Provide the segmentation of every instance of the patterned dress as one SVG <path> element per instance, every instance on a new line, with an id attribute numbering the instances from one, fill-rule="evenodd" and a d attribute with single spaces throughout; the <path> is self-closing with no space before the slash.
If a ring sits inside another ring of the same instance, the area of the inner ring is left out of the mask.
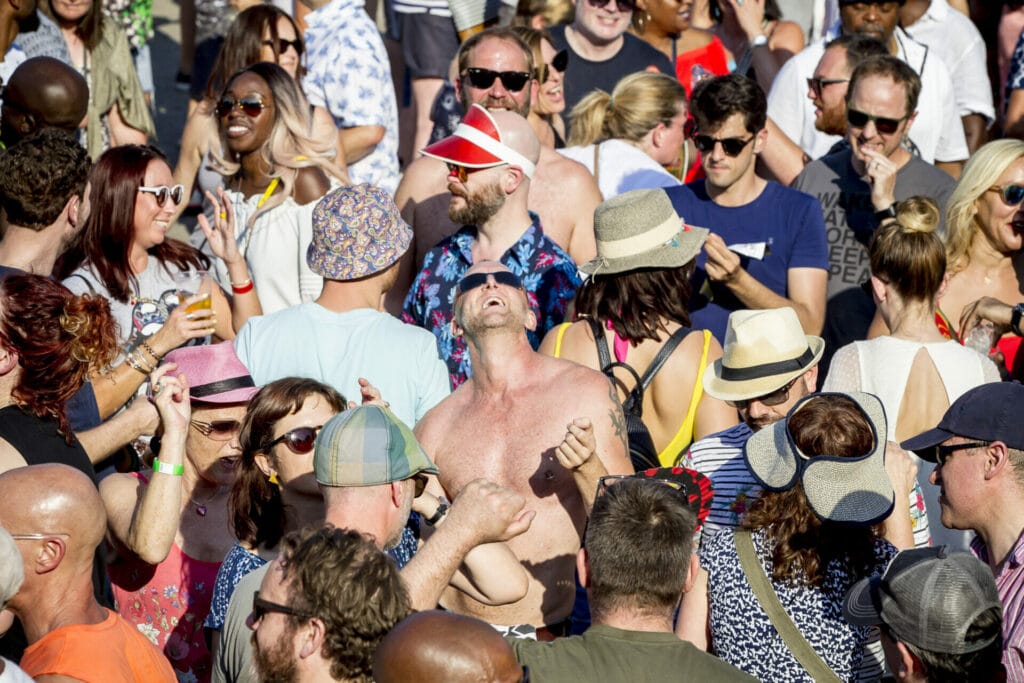
<path id="1" fill-rule="evenodd" d="M 417 325 L 430 331 L 437 337 L 439 354 L 448 366 L 453 390 L 471 375 L 470 358 L 464 337 L 454 337 L 450 324 L 453 318 L 454 298 L 457 283 L 473 264 L 472 247 L 476 237 L 476 227 L 465 226 L 429 251 L 404 303 L 402 318 L 404 322 Z M 503 254 L 500 261 L 522 280 L 530 307 L 538 318 L 537 330 L 526 331 L 531 344 L 536 350 L 547 331 L 564 321 L 568 306 L 580 284 L 576 266 L 571 257 L 544 234 L 537 215 L 531 212 L 532 224 L 514 245 Z"/>

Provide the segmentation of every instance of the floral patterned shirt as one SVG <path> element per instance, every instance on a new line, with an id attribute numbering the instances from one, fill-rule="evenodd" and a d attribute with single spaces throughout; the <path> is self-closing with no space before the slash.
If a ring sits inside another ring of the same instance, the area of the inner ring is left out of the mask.
<path id="1" fill-rule="evenodd" d="M 424 327 L 437 337 L 439 354 L 448 366 L 453 390 L 471 375 L 470 358 L 465 339 L 452 334 L 450 323 L 453 318 L 454 297 L 457 283 L 473 264 L 472 249 L 477 230 L 474 226 L 465 226 L 457 232 L 443 240 L 426 254 L 422 268 L 404 302 L 402 318 L 404 322 Z M 568 305 L 580 284 L 576 266 L 571 257 L 543 233 L 537 214 L 531 214 L 532 223 L 516 243 L 502 255 L 500 261 L 522 279 L 529 305 L 538 318 L 537 330 L 526 331 L 531 344 L 536 350 L 546 332 L 564 321 Z"/>

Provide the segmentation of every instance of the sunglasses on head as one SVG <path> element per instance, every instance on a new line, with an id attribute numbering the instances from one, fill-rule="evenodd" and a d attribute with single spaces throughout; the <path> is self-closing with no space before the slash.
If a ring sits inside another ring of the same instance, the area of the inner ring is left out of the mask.
<path id="1" fill-rule="evenodd" d="M 293 608 L 289 606 L 283 605 L 265 600 L 260 597 L 260 592 L 258 591 L 253 594 L 252 613 L 253 624 L 263 618 L 266 614 L 274 612 L 288 615 L 303 619 L 309 619 L 313 616 L 307 613 Z"/>
<path id="2" fill-rule="evenodd" d="M 545 83 L 548 79 L 552 70 L 556 71 L 563 74 L 567 68 L 569 55 L 567 50 L 562 50 L 554 56 L 550 64 L 542 63 L 538 69 L 538 82 Z"/>
<path id="3" fill-rule="evenodd" d="M 716 143 L 721 144 L 723 152 L 730 157 L 736 157 L 755 139 L 756 135 L 752 135 L 746 139 L 735 137 L 719 139 L 706 135 L 697 134 L 693 137 L 695 145 L 701 153 L 710 153 L 714 150 Z"/>
<path id="4" fill-rule="evenodd" d="M 284 55 L 287 51 L 288 47 L 293 47 L 297 54 L 301 55 L 305 49 L 301 37 L 294 40 L 289 40 L 279 37 L 276 42 L 272 39 L 263 40 L 260 44 L 272 47 L 277 55 Z"/>
<path id="5" fill-rule="evenodd" d="M 240 432 L 241 424 L 238 420 L 217 420 L 206 422 L 194 419 L 190 421 L 190 425 L 205 436 L 211 440 L 224 441 L 228 440 Z"/>
<path id="6" fill-rule="evenodd" d="M 799 376 L 780 388 L 767 394 L 752 399 L 730 400 L 726 401 L 727 404 L 737 409 L 744 410 L 748 408 L 750 403 L 756 401 L 766 406 L 775 406 L 785 403 L 789 398 L 789 391 L 800 378 Z"/>
<path id="7" fill-rule="evenodd" d="M 631 0 L 614 0 L 614 5 L 621 12 L 631 12 L 636 8 L 636 4 Z M 609 3 L 613 2 L 613 0 L 587 0 L 587 4 L 592 7 L 598 9 L 606 7 Z"/>
<path id="8" fill-rule="evenodd" d="M 236 108 L 240 109 L 245 115 L 252 117 L 257 117 L 266 107 L 263 101 L 257 97 L 253 96 L 248 96 L 236 99 L 228 96 L 223 96 L 218 102 L 216 106 L 215 111 L 218 117 L 222 118 L 228 115 Z"/>
<path id="9" fill-rule="evenodd" d="M 480 68 L 467 68 L 464 75 L 473 87 L 481 89 L 491 88 L 496 79 L 500 79 L 505 89 L 514 92 L 521 91 L 531 79 L 530 72 L 506 71 L 501 72 Z"/>
<path id="10" fill-rule="evenodd" d="M 513 273 L 506 271 L 498 271 L 491 273 L 476 273 L 464 276 L 458 283 L 458 294 L 461 295 L 481 286 L 487 284 L 489 278 L 493 277 L 494 281 L 498 284 L 510 286 L 517 289 L 522 289 L 523 287 L 521 279 Z"/>
<path id="11" fill-rule="evenodd" d="M 896 132 L 902 122 L 909 117 L 893 118 L 873 116 L 859 110 L 847 108 L 847 119 L 849 124 L 856 128 L 862 128 L 866 127 L 869 121 L 873 121 L 878 132 L 884 134 L 892 134 Z"/>
<path id="12" fill-rule="evenodd" d="M 284 443 L 290 451 L 296 454 L 306 454 L 313 450 L 317 433 L 322 427 L 322 425 L 314 427 L 300 427 L 289 431 L 285 433 L 271 442 L 267 450 L 271 449 L 278 444 Z"/>
<path id="13" fill-rule="evenodd" d="M 806 78 L 809 89 L 813 91 L 816 96 L 820 96 L 823 88 L 831 85 L 849 82 L 849 79 L 831 79 L 819 77 Z"/>
<path id="14" fill-rule="evenodd" d="M 1009 206 L 1017 206 L 1024 202 L 1024 186 L 1014 184 L 1009 185 L 989 187 L 987 191 L 992 192 L 997 192 L 1005 204 Z"/>
<path id="15" fill-rule="evenodd" d="M 164 206 L 168 198 L 176 205 L 181 203 L 184 197 L 184 187 L 180 183 L 171 187 L 165 185 L 159 186 L 142 186 L 137 189 L 141 192 L 153 194 L 159 206 Z"/>

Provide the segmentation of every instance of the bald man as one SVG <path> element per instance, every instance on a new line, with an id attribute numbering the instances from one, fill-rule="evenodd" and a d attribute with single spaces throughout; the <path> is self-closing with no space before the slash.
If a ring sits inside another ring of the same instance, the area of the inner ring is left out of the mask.
<path id="1" fill-rule="evenodd" d="M 448 169 L 447 183 L 451 196 L 448 211 L 451 220 L 464 226 L 428 252 L 403 306 L 402 320 L 426 328 L 437 337 L 440 356 L 447 364 L 453 389 L 466 380 L 472 370 L 464 339 L 452 333 L 454 290 L 457 282 L 473 264 L 484 260 L 500 262 L 521 279 L 537 324 L 526 333 L 535 350 L 546 332 L 561 322 L 580 282 L 573 259 L 545 234 L 538 216 L 528 211 L 528 196 L 540 153 L 540 143 L 526 119 L 512 111 L 490 111 L 479 105 L 473 105 L 454 134 L 424 149 L 424 155 L 444 161 Z"/>
<path id="2" fill-rule="evenodd" d="M 39 681 L 177 681 L 172 668 L 161 652 L 132 625 L 98 603 L 93 594 L 92 578 L 94 555 L 106 532 L 105 507 L 94 484 L 86 475 L 66 465 L 50 464 L 17 468 L 0 475 L 0 525 L 9 531 L 17 543 L 23 561 L 24 583 L 7 606 L 21 621 L 29 644 L 20 663 L 24 670 Z"/>
<path id="3" fill-rule="evenodd" d="M 422 683 L 519 683 L 525 676 L 511 648 L 494 628 L 481 621 L 461 615 L 436 610 L 415 613 L 402 621 L 382 640 L 376 651 L 373 664 L 373 676 L 376 683 L 403 683 L 407 681 Z"/>
<path id="4" fill-rule="evenodd" d="M 86 115 L 89 96 L 88 86 L 84 77 L 73 68 L 59 60 L 49 57 L 34 57 L 19 65 L 6 84 L 3 95 L 2 116 L 0 123 L 0 140 L 5 148 L 44 129 L 55 128 L 75 133 Z"/>
<path id="5" fill-rule="evenodd" d="M 530 530 L 506 542 L 529 573 L 527 596 L 511 604 L 490 606 L 458 591 L 446 590 L 439 603 L 448 610 L 482 619 L 507 633 L 522 635 L 535 631 L 540 640 L 566 634 L 575 596 L 574 559 L 580 547 L 580 537 L 601 475 L 633 473 L 627 454 L 625 420 L 616 392 L 603 374 L 575 363 L 545 356 L 532 349 L 526 333 L 537 325 L 523 282 L 500 263 L 482 260 L 467 271 L 453 293 L 455 319 L 452 334 L 465 343 L 475 369 L 471 377 L 416 424 L 415 435 L 440 472 L 428 485 L 432 493 L 452 499 L 480 476 L 517 492 L 536 513 Z"/>

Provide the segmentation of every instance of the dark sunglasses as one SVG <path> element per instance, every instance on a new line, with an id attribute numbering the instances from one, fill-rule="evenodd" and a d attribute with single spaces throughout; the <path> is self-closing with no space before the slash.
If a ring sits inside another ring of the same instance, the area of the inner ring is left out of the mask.
<path id="1" fill-rule="evenodd" d="M 461 295 L 481 286 L 487 284 L 489 278 L 493 277 L 494 281 L 498 284 L 510 286 L 519 289 L 523 289 L 522 281 L 518 276 L 513 273 L 506 271 L 498 271 L 491 273 L 476 273 L 464 276 L 458 283 L 458 294 Z"/>
<path id="2" fill-rule="evenodd" d="M 751 402 L 756 401 L 761 403 L 766 406 L 775 406 L 785 403 L 789 398 L 789 391 L 800 378 L 799 376 L 782 387 L 765 395 L 751 399 L 733 400 L 725 401 L 728 405 L 741 410 L 746 410 Z"/>
<path id="3" fill-rule="evenodd" d="M 253 596 L 252 611 L 252 619 L 254 623 L 260 620 L 268 613 L 275 612 L 303 619 L 310 619 L 313 615 L 307 613 L 288 606 L 268 601 L 261 598 L 258 590 Z"/>
<path id="4" fill-rule="evenodd" d="M 258 98 L 253 96 L 249 96 L 237 99 L 227 96 L 223 96 L 218 102 L 216 106 L 215 111 L 218 117 L 222 118 L 228 115 L 236 108 L 240 109 L 244 114 L 251 117 L 258 117 L 266 107 L 263 101 Z"/>
<path id="5" fill-rule="evenodd" d="M 884 134 L 892 134 L 896 132 L 902 122 L 908 118 L 908 115 L 897 119 L 891 118 L 873 116 L 861 111 L 849 108 L 847 110 L 847 119 L 849 124 L 856 128 L 863 128 L 867 125 L 869 121 L 873 121 L 878 132 Z"/>
<path id="6" fill-rule="evenodd" d="M 261 45 L 266 45 L 274 48 L 276 54 L 281 55 L 285 54 L 289 46 L 294 47 L 297 54 L 301 55 L 304 50 L 304 45 L 301 37 L 294 40 L 289 40 L 279 37 L 276 41 L 276 46 L 274 40 L 270 39 L 261 41 Z"/>
<path id="7" fill-rule="evenodd" d="M 467 68 L 464 75 L 473 87 L 481 89 L 491 88 L 496 79 L 500 79 L 506 89 L 513 92 L 521 91 L 531 79 L 530 72 L 506 71 L 501 72 L 480 68 Z"/>
<path id="8" fill-rule="evenodd" d="M 184 187 L 180 183 L 171 187 L 165 185 L 159 186 L 142 186 L 137 189 L 141 192 L 153 194 L 159 206 L 164 206 L 169 197 L 176 205 L 181 203 L 184 197 Z"/>
<path id="9" fill-rule="evenodd" d="M 614 3 L 619 12 L 631 12 L 636 8 L 636 4 L 631 0 L 615 0 Z M 587 4 L 592 7 L 598 9 L 606 7 L 612 0 L 587 0 Z"/>
<path id="10" fill-rule="evenodd" d="M 551 70 L 557 71 L 559 73 L 564 73 L 567 67 L 569 56 L 567 50 L 562 50 L 554 56 L 550 64 L 545 63 L 541 64 L 538 70 L 538 81 L 543 84 L 548 80 Z"/>
<path id="11" fill-rule="evenodd" d="M 209 422 L 192 419 L 189 424 L 205 436 L 212 440 L 225 441 L 230 439 L 240 431 L 241 423 L 236 420 L 216 420 Z"/>
<path id="12" fill-rule="evenodd" d="M 1024 186 L 1012 184 L 1011 185 L 990 187 L 987 191 L 999 193 L 1004 203 L 1010 206 L 1017 206 L 1024 202 Z"/>
<path id="13" fill-rule="evenodd" d="M 414 495 L 415 498 L 419 498 L 423 493 L 428 482 L 426 475 L 421 474 L 417 474 L 412 477 L 415 486 Z"/>
<path id="14" fill-rule="evenodd" d="M 985 442 L 968 442 L 968 443 L 949 445 L 938 445 L 927 451 L 922 452 L 921 457 L 926 460 L 936 462 L 940 468 L 945 465 L 949 458 L 954 452 L 976 448 L 988 447 L 989 443 Z"/>
<path id="15" fill-rule="evenodd" d="M 737 137 L 719 139 L 706 135 L 697 134 L 693 137 L 695 145 L 699 151 L 706 154 L 713 152 L 716 143 L 720 143 L 725 154 L 730 157 L 736 157 L 755 139 L 756 135 L 753 135 L 745 140 Z"/>
<path id="16" fill-rule="evenodd" d="M 818 77 L 807 78 L 808 87 L 814 92 L 816 96 L 820 96 L 823 88 L 832 85 L 842 83 L 847 83 L 851 79 L 830 79 Z"/>
<path id="17" fill-rule="evenodd" d="M 317 433 L 322 427 L 322 425 L 314 427 L 302 427 L 291 430 L 272 441 L 266 450 L 268 451 L 278 444 L 283 442 L 289 450 L 296 454 L 306 454 L 313 450 Z"/>

